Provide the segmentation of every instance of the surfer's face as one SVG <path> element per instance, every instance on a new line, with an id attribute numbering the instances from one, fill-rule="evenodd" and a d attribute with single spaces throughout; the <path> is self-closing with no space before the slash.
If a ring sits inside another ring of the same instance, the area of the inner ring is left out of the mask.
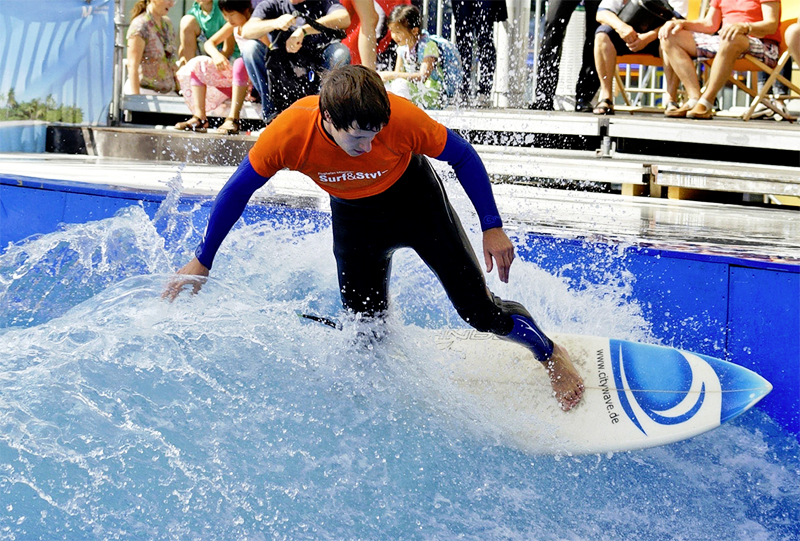
<path id="1" fill-rule="evenodd" d="M 358 127 L 355 123 L 349 129 L 345 130 L 336 129 L 331 122 L 324 120 L 325 129 L 333 139 L 336 144 L 350 156 L 357 157 L 370 152 L 372 148 L 372 144 L 374 139 L 381 130 L 364 130 Z"/>

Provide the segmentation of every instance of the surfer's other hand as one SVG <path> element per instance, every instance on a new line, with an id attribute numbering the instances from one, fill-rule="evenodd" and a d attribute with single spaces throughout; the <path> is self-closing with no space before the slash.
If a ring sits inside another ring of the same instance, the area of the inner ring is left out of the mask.
<path id="1" fill-rule="evenodd" d="M 490 273 L 494 266 L 493 259 L 497 264 L 499 279 L 504 283 L 508 283 L 509 277 L 509 270 L 514 258 L 514 247 L 507 235 L 501 227 L 487 229 L 483 234 L 483 248 L 487 272 Z"/>
<path id="2" fill-rule="evenodd" d="M 548 372 L 553 392 L 563 411 L 569 411 L 579 403 L 584 393 L 584 383 L 581 377 L 575 368 L 566 349 L 554 343 L 554 350 L 550 359 L 543 363 Z"/>
<path id="3" fill-rule="evenodd" d="M 191 285 L 193 294 L 197 294 L 200 290 L 210 272 L 197 258 L 193 258 L 189 263 L 177 271 L 177 275 L 167 285 L 161 297 L 172 302 L 186 286 Z"/>

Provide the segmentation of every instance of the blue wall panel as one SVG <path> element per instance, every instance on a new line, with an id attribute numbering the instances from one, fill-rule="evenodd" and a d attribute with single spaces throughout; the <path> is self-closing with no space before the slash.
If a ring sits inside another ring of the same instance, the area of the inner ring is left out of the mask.
<path id="1" fill-rule="evenodd" d="M 106 124 L 112 95 L 114 39 L 114 12 L 115 4 L 113 0 L 3 0 L 0 5 L 0 105 L 5 106 L 6 97 L 11 90 L 17 102 L 37 100 L 42 104 L 50 103 L 50 109 L 57 109 L 62 106 L 73 107 L 81 111 L 80 119 L 63 118 L 65 122 L 78 122 L 92 124 Z"/>
<path id="2" fill-rule="evenodd" d="M 59 191 L 29 187 L 16 187 L 0 184 L 0 250 L 6 247 L 9 242 L 16 242 L 35 234 L 46 234 L 57 230 L 62 223 L 81 223 L 111 217 L 122 208 L 140 204 L 141 200 L 128 198 L 106 197 L 82 193 Z M 152 218 L 157 207 L 157 203 L 145 200 L 144 208 Z"/>
<path id="3" fill-rule="evenodd" d="M 628 269 L 634 277 L 632 297 L 642 306 L 644 316 L 652 325 L 653 333 L 669 345 L 717 357 L 724 357 L 728 311 L 728 264 L 718 262 L 670 257 L 668 253 L 651 250 L 632 250 L 629 256 Z"/>
<path id="4" fill-rule="evenodd" d="M 762 401 L 761 406 L 775 420 L 796 434 L 800 434 L 800 273 L 748 268 L 732 266 L 730 272 L 730 313 L 728 346 L 729 360 L 758 372 L 773 384 L 775 390 Z"/>
<path id="5" fill-rule="evenodd" d="M 63 220 L 63 209 L 66 197 L 66 193 L 29 189 L 9 186 L 0 184 L 0 248 L 5 248 L 9 242 L 15 242 L 35 234 L 43 234 L 54 231 Z"/>
<path id="6" fill-rule="evenodd" d="M 652 324 L 654 335 L 669 345 L 717 357 L 724 357 L 728 311 L 728 263 L 703 258 L 699 260 L 674 256 L 672 252 L 632 247 L 622 250 L 613 245 L 573 239 L 561 239 L 528 234 L 518 252 L 520 257 L 536 264 L 551 273 L 568 279 L 572 288 L 581 290 L 587 283 L 619 286 L 632 282 L 631 299 L 637 301 L 642 308 L 644 317 Z"/>

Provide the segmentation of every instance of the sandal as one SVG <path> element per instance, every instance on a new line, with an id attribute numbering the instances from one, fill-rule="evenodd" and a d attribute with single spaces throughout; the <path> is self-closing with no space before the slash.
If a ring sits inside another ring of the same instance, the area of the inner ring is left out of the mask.
<path id="1" fill-rule="evenodd" d="M 201 119 L 196 116 L 192 116 L 189 120 L 182 122 L 177 123 L 174 127 L 176 130 L 183 131 L 192 131 L 200 133 L 205 133 L 208 128 L 208 119 Z"/>
<path id="2" fill-rule="evenodd" d="M 669 101 L 665 109 L 665 115 L 668 116 L 672 116 L 670 115 L 673 111 L 677 111 L 680 107 L 679 104 L 675 101 Z"/>
<path id="3" fill-rule="evenodd" d="M 238 134 L 240 130 L 239 119 L 226 118 L 223 124 L 218 127 L 213 133 L 219 134 L 226 135 L 234 135 Z"/>
<path id="4" fill-rule="evenodd" d="M 615 113 L 613 106 L 613 102 L 609 99 L 601 99 L 591 112 L 595 115 L 614 115 Z"/>

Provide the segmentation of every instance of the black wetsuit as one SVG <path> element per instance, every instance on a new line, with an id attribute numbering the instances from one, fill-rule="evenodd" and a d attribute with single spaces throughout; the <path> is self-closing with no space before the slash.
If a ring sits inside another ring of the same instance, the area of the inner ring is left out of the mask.
<path id="1" fill-rule="evenodd" d="M 438 277 L 460 316 L 477 330 L 508 335 L 513 326 L 512 313 L 532 317 L 519 303 L 500 300 L 488 291 L 482 270 L 458 217 L 448 199 L 441 181 L 425 157 L 414 155 L 405 173 L 392 187 L 379 195 L 353 200 L 331 197 L 334 248 L 343 303 L 347 309 L 375 316 L 387 309 L 391 257 L 395 250 L 404 247 L 412 248 Z"/>

